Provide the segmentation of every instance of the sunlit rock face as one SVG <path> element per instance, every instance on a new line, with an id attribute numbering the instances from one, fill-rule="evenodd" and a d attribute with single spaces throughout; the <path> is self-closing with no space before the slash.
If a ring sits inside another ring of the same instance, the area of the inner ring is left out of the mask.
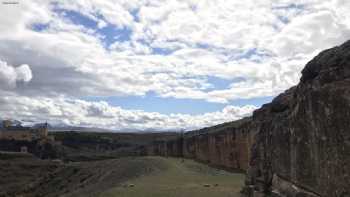
<path id="1" fill-rule="evenodd" d="M 272 103 L 266 105 L 254 112 L 253 121 L 258 125 L 258 129 L 255 144 L 252 149 L 251 166 L 247 182 L 250 188 L 263 192 L 271 191 L 276 196 L 350 196 L 350 190 L 350 72 L 350 40 L 342 45 L 322 52 L 307 64 L 303 71 L 300 83 L 274 99 Z"/>
<path id="2" fill-rule="evenodd" d="M 247 196 L 252 197 L 262 196 L 287 197 L 345 197 L 350 196 L 350 40 L 342 45 L 322 52 L 307 64 L 303 70 L 300 82 L 297 86 L 291 88 L 275 98 L 272 102 L 264 105 L 259 109 L 255 111 L 252 118 L 248 118 L 225 125 L 221 125 L 196 131 L 189 132 L 184 135 L 170 141 L 155 142 L 150 148 L 149 154 L 169 156 L 181 156 L 198 160 L 222 168 L 243 170 L 247 172 L 246 185 L 242 192 Z"/>

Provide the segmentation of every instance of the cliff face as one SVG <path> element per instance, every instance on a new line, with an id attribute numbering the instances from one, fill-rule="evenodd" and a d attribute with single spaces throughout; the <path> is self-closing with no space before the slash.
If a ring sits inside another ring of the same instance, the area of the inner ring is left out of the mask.
<path id="1" fill-rule="evenodd" d="M 300 82 L 297 86 L 293 87 L 277 97 L 270 103 L 263 106 L 254 112 L 253 117 L 237 124 L 217 126 L 203 130 L 190 132 L 172 141 L 178 141 L 177 146 L 183 148 L 178 148 L 173 152 L 174 146 L 169 146 L 170 141 L 155 142 L 149 149 L 149 154 L 180 156 L 191 158 L 214 165 L 231 169 L 239 169 L 246 170 L 247 174 L 246 186 L 243 191 L 248 196 L 263 196 L 267 194 L 278 197 L 305 197 L 309 196 L 346 197 L 350 196 L 350 40 L 342 45 L 322 52 L 307 64 L 303 70 Z"/>
<path id="2" fill-rule="evenodd" d="M 271 191 L 277 196 L 350 196 L 350 190 L 350 72 L 350 41 L 340 46 L 322 52 L 306 65 L 303 71 L 300 83 L 274 99 L 272 103 L 265 105 L 254 113 L 253 122 L 258 125 L 258 129 L 255 144 L 252 148 L 251 166 L 247 182 L 250 188 L 260 191 Z"/>
<path id="3" fill-rule="evenodd" d="M 215 166 L 222 168 L 246 171 L 249 165 L 250 147 L 252 146 L 254 133 L 255 129 L 252 129 L 250 119 L 246 119 L 235 123 L 231 123 L 196 131 L 189 132 L 183 135 L 180 135 L 173 139 L 164 141 L 156 141 L 147 147 L 148 155 L 172 156 L 189 158 Z"/>

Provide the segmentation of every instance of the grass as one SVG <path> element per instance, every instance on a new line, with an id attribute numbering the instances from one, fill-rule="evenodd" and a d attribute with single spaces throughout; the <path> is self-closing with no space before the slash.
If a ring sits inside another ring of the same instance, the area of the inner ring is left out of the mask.
<path id="1" fill-rule="evenodd" d="M 154 157 L 154 158 L 167 167 L 150 174 L 129 180 L 120 186 L 110 189 L 99 196 L 100 197 L 227 197 L 231 197 L 240 196 L 239 192 L 242 187 L 244 180 L 244 174 L 239 174 L 231 173 L 209 167 L 203 164 L 198 163 L 191 160 L 184 160 L 183 163 L 181 159 L 175 158 L 166 158 Z"/>

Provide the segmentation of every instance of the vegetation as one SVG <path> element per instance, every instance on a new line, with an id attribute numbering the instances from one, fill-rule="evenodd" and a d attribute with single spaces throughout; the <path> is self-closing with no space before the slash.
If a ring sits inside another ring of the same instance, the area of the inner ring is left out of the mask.
<path id="1" fill-rule="evenodd" d="M 146 145 L 153 141 L 158 140 L 165 140 L 179 135 L 179 133 L 170 132 L 158 133 L 114 133 L 86 132 L 67 131 L 63 132 L 53 132 L 49 134 L 55 137 L 55 141 L 61 141 L 63 145 L 73 148 L 80 149 L 96 149 L 97 146 L 102 149 L 117 149 L 121 147 L 126 147 L 139 146 Z"/>
<path id="2" fill-rule="evenodd" d="M 222 197 L 229 196 L 233 197 L 238 196 L 240 188 L 243 184 L 244 174 L 236 174 L 212 168 L 200 163 L 190 160 L 184 160 L 177 158 L 145 157 L 125 157 L 117 159 L 113 159 L 96 161 L 63 163 L 59 161 L 41 160 L 28 154 L 16 153 L 0 153 L 0 173 L 2 177 L 0 181 L 0 196 L 19 196 L 24 195 L 28 197 L 40 196 L 51 197 L 58 196 L 77 197 L 81 196 L 118 197 L 188 197 L 186 196 L 195 197 Z"/>
<path id="3" fill-rule="evenodd" d="M 129 180 L 121 185 L 101 194 L 99 197 L 180 197 L 231 197 L 240 196 L 239 191 L 243 184 L 244 178 L 244 174 L 236 174 L 212 168 L 200 163 L 195 162 L 191 160 L 184 160 L 177 158 L 165 158 L 153 157 L 165 166 L 167 167 L 159 171 L 155 171 L 149 175 L 139 177 Z"/>
<path id="4" fill-rule="evenodd" d="M 127 156 L 135 156 L 144 155 L 144 146 L 156 140 L 165 140 L 173 137 L 180 134 L 172 132 L 158 133 L 119 133 L 97 132 L 89 132 L 63 131 L 61 132 L 53 132 L 49 134 L 54 136 L 55 140 L 61 142 L 62 144 L 63 151 L 65 154 L 64 160 L 69 161 L 85 161 L 100 160 L 124 157 Z"/>

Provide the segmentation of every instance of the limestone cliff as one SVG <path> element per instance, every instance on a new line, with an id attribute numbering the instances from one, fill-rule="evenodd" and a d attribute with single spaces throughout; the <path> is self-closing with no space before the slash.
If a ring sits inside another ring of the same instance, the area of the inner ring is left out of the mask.
<path id="1" fill-rule="evenodd" d="M 249 197 L 258 196 L 303 197 L 313 196 L 336 197 L 350 197 L 350 40 L 342 45 L 322 52 L 307 64 L 303 70 L 300 83 L 275 98 L 271 103 L 263 105 L 260 109 L 255 111 L 252 118 L 247 118 L 238 122 L 226 124 L 191 132 L 170 141 L 159 141 L 148 147 L 149 154 L 153 154 L 169 156 L 182 156 L 195 159 L 213 165 L 230 169 L 239 169 L 246 170 L 247 174 L 246 186 L 243 190 L 244 194 Z"/>
<path id="2" fill-rule="evenodd" d="M 350 66 L 350 40 L 342 45 L 322 52 L 307 64 L 303 70 L 300 83 L 274 99 L 272 103 L 265 105 L 260 109 L 254 112 L 253 121 L 258 127 L 255 143 L 252 148 L 251 166 L 247 180 L 248 188 L 258 191 L 272 192 L 276 196 L 350 196 Z"/>

